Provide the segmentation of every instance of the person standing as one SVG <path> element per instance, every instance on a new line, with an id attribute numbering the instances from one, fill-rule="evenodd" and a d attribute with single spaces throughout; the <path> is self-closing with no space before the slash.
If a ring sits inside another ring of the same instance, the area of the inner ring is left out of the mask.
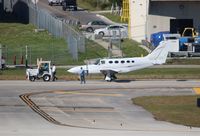
<path id="1" fill-rule="evenodd" d="M 80 71 L 80 78 L 81 84 L 84 83 L 85 84 L 86 83 L 85 78 L 85 72 L 81 66 Z"/>
<path id="2" fill-rule="evenodd" d="M 52 69 L 52 81 L 58 80 L 57 79 L 56 74 L 56 68 L 55 64 L 53 64 Z"/>
<path id="3" fill-rule="evenodd" d="M 6 67 L 5 64 L 5 60 L 3 56 L 2 57 L 1 61 L 2 69 L 3 71 Z"/>

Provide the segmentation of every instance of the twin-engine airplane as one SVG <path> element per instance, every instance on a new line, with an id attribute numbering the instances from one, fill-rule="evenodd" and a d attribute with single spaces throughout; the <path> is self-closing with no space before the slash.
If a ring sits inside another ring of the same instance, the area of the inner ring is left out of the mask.
<path id="1" fill-rule="evenodd" d="M 154 65 L 157 65 L 165 63 L 166 61 L 170 46 L 169 44 L 165 42 L 161 42 L 159 46 L 155 49 L 148 55 L 144 57 L 125 58 L 116 58 L 100 59 L 97 63 L 93 64 L 78 66 L 72 68 L 67 71 L 71 73 L 77 74 L 80 72 L 81 68 L 81 67 L 90 74 L 95 74 L 100 73 L 104 74 L 105 78 L 103 78 L 107 81 L 111 81 L 117 79 L 115 75 L 115 74 L 120 73 L 124 73 L 128 72 L 145 68 L 150 67 Z"/>

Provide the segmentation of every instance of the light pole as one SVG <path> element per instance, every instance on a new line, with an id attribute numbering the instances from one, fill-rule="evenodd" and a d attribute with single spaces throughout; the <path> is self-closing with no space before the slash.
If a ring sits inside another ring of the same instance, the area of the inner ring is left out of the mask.
<path id="1" fill-rule="evenodd" d="M 28 46 L 26 46 L 26 50 L 25 61 L 25 66 L 27 69 L 28 65 Z"/>
<path id="2" fill-rule="evenodd" d="M 98 8 L 99 2 L 99 0 L 96 0 L 96 8 Z"/>
<path id="3" fill-rule="evenodd" d="M 38 25 L 38 13 L 37 8 L 38 10 L 37 5 L 37 4 L 39 0 L 31 0 L 34 5 L 35 11 L 35 25 L 39 26 Z"/>
<path id="4" fill-rule="evenodd" d="M 2 45 L 0 43 L 0 69 L 2 69 L 2 59 L 1 61 L 2 57 Z"/>

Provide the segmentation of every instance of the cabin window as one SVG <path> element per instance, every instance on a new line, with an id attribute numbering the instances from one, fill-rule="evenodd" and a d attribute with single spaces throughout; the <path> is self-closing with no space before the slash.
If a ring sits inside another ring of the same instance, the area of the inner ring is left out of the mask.
<path id="1" fill-rule="evenodd" d="M 105 64 L 105 61 L 101 61 L 101 64 Z"/>
<path id="2" fill-rule="evenodd" d="M 123 61 L 122 59 L 121 63 L 125 63 L 124 59 Z"/>
<path id="3" fill-rule="evenodd" d="M 136 61 L 132 60 L 132 64 L 133 63 Z"/>
<path id="4" fill-rule="evenodd" d="M 127 59 L 127 63 L 130 63 L 129 59 L 128 61 Z"/>
<path id="5" fill-rule="evenodd" d="M 110 64 L 114 63 L 112 62 L 114 61 L 109 61 Z"/>
<path id="6" fill-rule="evenodd" d="M 119 61 L 115 61 L 115 63 L 119 63 Z"/>

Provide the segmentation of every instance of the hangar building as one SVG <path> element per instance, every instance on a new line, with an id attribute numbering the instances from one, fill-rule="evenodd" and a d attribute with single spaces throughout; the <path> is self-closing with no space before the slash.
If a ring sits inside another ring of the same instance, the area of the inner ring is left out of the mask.
<path id="1" fill-rule="evenodd" d="M 129 1 L 130 19 L 130 38 L 131 38 L 137 41 L 141 42 L 141 40 L 146 40 L 150 41 L 150 35 L 153 33 L 163 31 L 169 31 L 173 33 L 178 33 L 183 31 L 185 27 L 195 27 L 199 33 L 200 31 L 200 16 L 199 12 L 200 4 L 200 0 L 131 0 Z"/>

